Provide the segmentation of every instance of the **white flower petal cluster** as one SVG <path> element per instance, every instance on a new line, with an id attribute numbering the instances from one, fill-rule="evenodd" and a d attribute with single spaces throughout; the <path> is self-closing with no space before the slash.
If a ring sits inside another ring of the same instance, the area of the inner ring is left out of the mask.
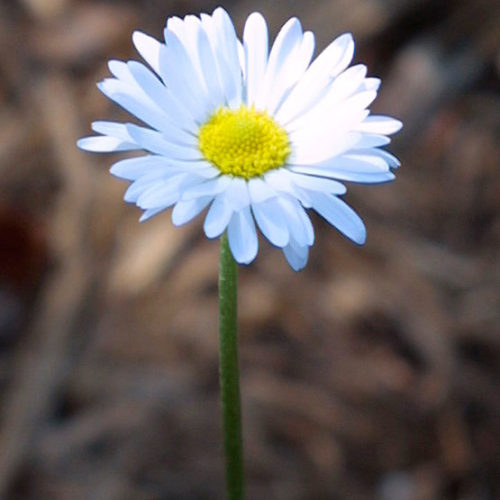
<path id="1" fill-rule="evenodd" d="M 109 61 L 112 76 L 97 85 L 103 93 L 146 125 L 98 121 L 91 126 L 100 135 L 79 139 L 79 147 L 91 152 L 147 151 L 145 156 L 124 159 L 112 165 L 111 174 L 132 182 L 123 199 L 145 210 L 140 220 L 146 220 L 173 205 L 172 220 L 175 225 L 185 224 L 208 208 L 203 225 L 207 237 L 216 238 L 227 230 L 230 247 L 236 261 L 245 264 L 254 260 L 258 250 L 257 227 L 272 244 L 282 249 L 291 267 L 296 271 L 306 266 L 309 248 L 314 242 L 314 231 L 306 209 L 314 210 L 346 236 L 358 244 L 364 244 L 366 233 L 362 219 L 339 197 L 347 191 L 341 181 L 364 183 L 383 183 L 395 178 L 390 169 L 399 167 L 398 159 L 380 147 L 390 143 L 388 136 L 401 129 L 401 122 L 388 116 L 371 115 L 368 108 L 376 97 L 381 80 L 365 76 L 368 70 L 362 63 L 349 67 L 354 54 L 354 42 L 350 33 L 338 37 L 313 60 L 314 34 L 303 30 L 298 19 L 292 18 L 281 29 L 269 52 L 267 24 L 259 13 L 252 13 L 246 21 L 242 43 L 238 40 L 232 21 L 222 7 L 208 15 L 169 18 L 164 31 L 164 44 L 141 32 L 133 33 L 134 46 L 151 69 L 136 61 Z M 283 165 L 250 178 L 225 174 L 204 156 L 199 146 L 199 130 L 220 109 L 239 110 L 242 106 L 267 113 L 288 135 L 291 150 Z"/>

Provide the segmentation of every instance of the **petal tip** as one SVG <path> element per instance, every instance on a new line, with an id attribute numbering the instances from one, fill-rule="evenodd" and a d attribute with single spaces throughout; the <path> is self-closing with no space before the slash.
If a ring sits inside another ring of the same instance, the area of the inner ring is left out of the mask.
<path id="1" fill-rule="evenodd" d="M 76 141 L 76 146 L 80 149 L 86 151 L 85 143 L 87 142 L 86 139 L 88 138 L 81 138 Z"/>
<path id="2" fill-rule="evenodd" d="M 223 7 L 219 6 L 216 8 L 215 8 L 212 14 L 212 16 L 223 16 L 227 18 L 229 18 L 230 17 L 228 13 Z"/>
<path id="3" fill-rule="evenodd" d="M 132 34 L 132 41 L 135 43 L 145 39 L 150 37 L 146 34 L 138 30 L 134 30 Z"/>
<path id="4" fill-rule="evenodd" d="M 256 11 L 254 11 L 248 16 L 247 21 L 250 20 L 257 20 L 266 22 L 264 17 L 260 12 Z"/>

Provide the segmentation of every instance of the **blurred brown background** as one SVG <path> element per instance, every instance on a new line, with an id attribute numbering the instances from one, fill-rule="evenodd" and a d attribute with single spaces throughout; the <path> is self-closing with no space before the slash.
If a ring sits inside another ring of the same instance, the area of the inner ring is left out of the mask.
<path id="1" fill-rule="evenodd" d="M 280 252 L 263 242 L 256 263 L 240 272 L 241 365 L 249 499 L 304 500 L 492 500 L 500 498 L 500 402 L 498 388 L 500 348 L 500 187 L 499 4 L 494 0 L 331 0 L 299 1 L 228 0 L 225 4 L 240 33 L 245 17 L 254 9 L 265 13 L 273 35 L 292 14 L 317 34 L 318 50 L 343 31 L 352 31 L 357 41 L 356 59 L 384 80 L 374 111 L 401 117 L 406 126 L 390 147 L 403 161 L 394 183 L 381 186 L 350 185 L 346 199 L 357 209 L 369 228 L 367 246 L 358 248 L 314 216 L 317 237 L 307 269 L 297 274 L 290 270 Z M 0 17 L 0 498 L 11 500 L 197 500 L 222 498 L 223 474 L 221 459 L 217 376 L 216 287 L 218 244 L 203 237 L 199 222 L 174 230 L 168 213 L 139 225 L 139 210 L 121 201 L 126 184 L 111 177 L 106 170 L 116 157 L 86 154 L 75 149 L 76 138 L 88 134 L 91 120 L 127 117 L 98 92 L 94 83 L 108 75 L 106 63 L 109 58 L 136 58 L 130 33 L 137 28 L 159 37 L 167 16 L 211 10 L 217 2 L 172 0 L 112 1 L 54 0 L 1 0 Z"/>

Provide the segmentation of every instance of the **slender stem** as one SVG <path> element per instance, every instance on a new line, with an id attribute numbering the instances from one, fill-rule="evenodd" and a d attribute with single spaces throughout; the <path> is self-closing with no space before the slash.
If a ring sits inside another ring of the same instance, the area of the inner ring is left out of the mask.
<path id="1" fill-rule="evenodd" d="M 244 496 L 243 473 L 243 451 L 241 425 L 241 414 L 239 380 L 237 322 L 237 267 L 230 250 L 226 233 L 221 237 L 221 246 L 219 276 L 219 329 L 220 385 L 222 407 L 223 427 L 227 491 L 227 500 L 243 500 Z"/>

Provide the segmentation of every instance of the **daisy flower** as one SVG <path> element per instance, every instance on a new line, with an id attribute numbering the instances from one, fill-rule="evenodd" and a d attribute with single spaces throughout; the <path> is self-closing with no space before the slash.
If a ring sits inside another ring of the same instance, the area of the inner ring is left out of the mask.
<path id="1" fill-rule="evenodd" d="M 271 244 L 281 249 L 293 270 L 302 269 L 307 263 L 309 248 L 314 242 L 314 231 L 307 210 L 311 208 L 356 244 L 365 243 L 366 233 L 362 219 L 340 198 L 347 191 L 342 181 L 374 184 L 393 180 L 391 169 L 399 166 L 398 159 L 381 148 L 390 142 L 388 136 L 401 129 L 401 122 L 388 116 L 371 115 L 368 108 L 377 95 L 380 79 L 367 77 L 367 69 L 362 63 L 350 67 L 354 52 L 354 40 L 348 32 L 337 38 L 313 60 L 315 42 L 313 32 L 303 30 L 297 17 L 290 19 L 280 30 L 269 51 L 267 23 L 259 13 L 250 14 L 245 24 L 242 41 L 238 40 L 232 21 L 224 9 L 218 8 L 210 15 L 168 18 L 163 43 L 139 31 L 133 34 L 134 46 L 150 68 L 137 61 L 109 61 L 109 69 L 113 76 L 97 84 L 102 93 L 147 125 L 98 121 L 92 124 L 93 131 L 101 135 L 79 139 L 79 148 L 94 152 L 146 151 L 146 155 L 120 160 L 111 167 L 111 174 L 131 182 L 123 198 L 144 210 L 141 220 L 146 220 L 173 205 L 172 220 L 175 225 L 185 224 L 205 210 L 204 231 L 208 238 L 217 238 L 226 230 L 231 251 L 237 263 L 246 264 L 254 260 L 258 251 L 258 228 Z"/>

